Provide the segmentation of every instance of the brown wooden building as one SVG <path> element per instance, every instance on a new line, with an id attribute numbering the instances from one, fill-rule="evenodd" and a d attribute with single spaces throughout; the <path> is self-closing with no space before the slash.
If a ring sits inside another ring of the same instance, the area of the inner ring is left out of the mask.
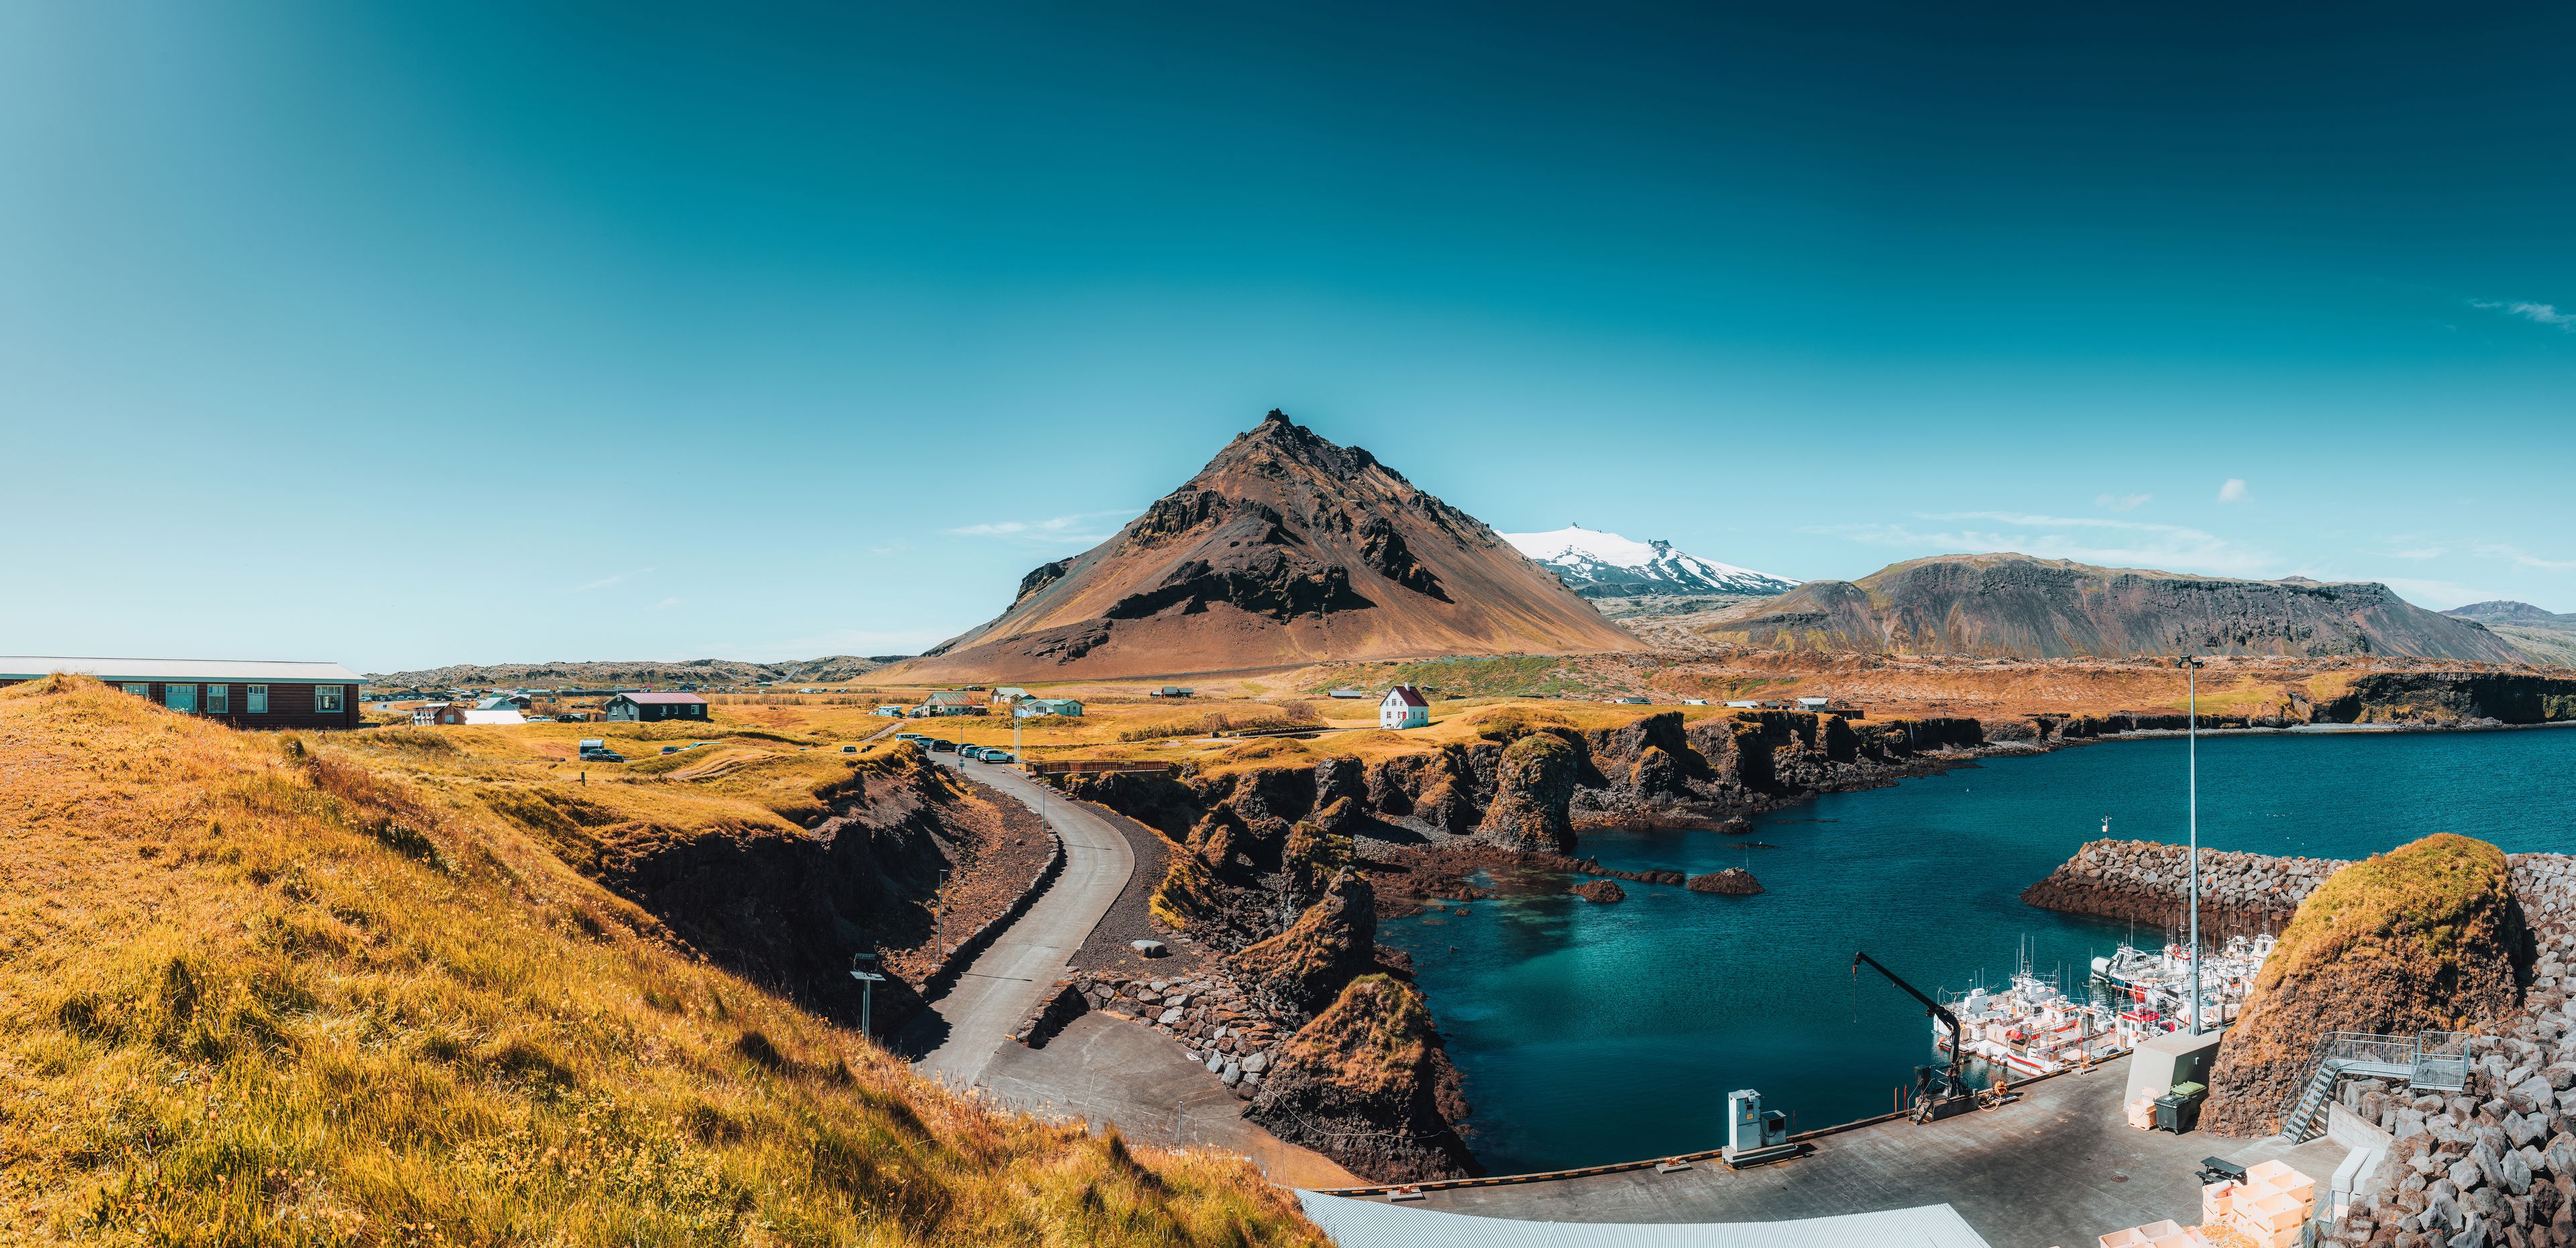
<path id="1" fill-rule="evenodd" d="M 91 676 L 175 712 L 198 715 L 246 728 L 346 729 L 361 726 L 358 696 L 363 677 L 336 663 L 246 661 L 0 656 L 0 687 L 63 672 Z"/>

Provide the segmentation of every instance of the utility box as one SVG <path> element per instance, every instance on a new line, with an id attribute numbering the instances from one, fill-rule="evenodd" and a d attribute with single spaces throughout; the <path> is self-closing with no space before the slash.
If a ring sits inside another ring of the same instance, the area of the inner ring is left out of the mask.
<path id="1" fill-rule="evenodd" d="M 2130 1061 L 2123 1104 L 2134 1104 L 2141 1098 L 2162 1097 L 2181 1084 L 2207 1084 L 2222 1036 L 2215 1031 L 2196 1036 L 2179 1031 L 2140 1042 L 2136 1047 Z"/>
<path id="2" fill-rule="evenodd" d="M 1731 1167 L 1742 1167 L 1795 1154 L 1799 1149 L 1788 1142 L 1786 1115 L 1778 1111 L 1763 1110 L 1759 1091 L 1747 1089 L 1728 1094 L 1729 1120 L 1728 1141 L 1722 1152 L 1722 1160 Z"/>

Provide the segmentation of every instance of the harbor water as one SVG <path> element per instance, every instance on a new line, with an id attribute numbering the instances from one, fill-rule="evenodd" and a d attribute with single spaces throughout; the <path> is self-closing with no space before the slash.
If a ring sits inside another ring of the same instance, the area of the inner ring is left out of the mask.
<path id="1" fill-rule="evenodd" d="M 1755 1087 L 1800 1130 L 1885 1112 L 1917 1063 L 1935 1062 L 1924 1009 L 1872 973 L 1850 974 L 1853 951 L 1865 950 L 1927 992 L 2004 981 L 2022 947 L 2042 974 L 2062 968 L 2067 988 L 2080 992 L 2090 960 L 2133 935 L 2129 926 L 2042 911 L 2017 899 L 2111 820 L 2114 837 L 2181 842 L 2185 828 L 2184 741 L 2163 738 L 2109 742 L 2026 757 L 2005 757 L 1880 789 L 1829 796 L 1757 819 L 1749 836 L 1678 830 L 1585 833 L 1579 851 L 1617 869 L 1748 867 L 1769 891 L 1742 899 L 1622 881 L 1628 899 L 1608 906 L 1545 890 L 1461 904 L 1386 923 L 1381 939 L 1409 952 L 1474 1103 L 1472 1144 L 1493 1173 L 1572 1167 L 1718 1147 L 1729 1090 Z M 2204 736 L 2200 743 L 2202 845 L 2207 848 L 2356 859 L 2441 830 L 2477 836 L 2511 851 L 2576 852 L 2576 727 L 2476 733 L 2316 733 Z M 2142 946 L 2165 933 L 2134 932 Z"/>

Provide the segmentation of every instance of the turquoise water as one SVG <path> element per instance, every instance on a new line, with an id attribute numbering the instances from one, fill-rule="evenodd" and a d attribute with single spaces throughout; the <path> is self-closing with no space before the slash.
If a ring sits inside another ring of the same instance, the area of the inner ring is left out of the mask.
<path id="1" fill-rule="evenodd" d="M 1927 990 L 2004 977 L 2026 937 L 2042 970 L 2062 963 L 2073 986 L 2094 953 L 2108 953 L 2129 927 L 2040 911 L 2016 898 L 2112 819 L 2115 837 L 2182 841 L 2184 826 L 2184 741 L 2113 741 L 2031 757 L 2003 758 L 1882 789 L 1830 796 L 1762 818 L 1746 838 L 1693 830 L 1585 834 L 1580 851 L 1618 868 L 1751 869 L 1770 892 L 1742 899 L 1623 882 L 1629 899 L 1606 907 L 1563 895 L 1524 895 L 1386 923 L 1381 939 L 1408 950 L 1468 1085 L 1476 1151 L 1494 1173 L 1551 1169 L 1713 1148 L 1722 1143 L 1725 1094 L 1752 1086 L 1803 1129 L 1884 1112 L 1916 1063 L 1933 1060 L 1922 1008 L 1873 975 L 1856 986 L 1848 966 L 1862 948 Z M 2505 732 L 2287 734 L 2203 737 L 2200 747 L 2202 845 L 2210 848 L 2355 859 L 2440 830 L 2474 835 L 2513 851 L 2576 851 L 2576 728 Z"/>

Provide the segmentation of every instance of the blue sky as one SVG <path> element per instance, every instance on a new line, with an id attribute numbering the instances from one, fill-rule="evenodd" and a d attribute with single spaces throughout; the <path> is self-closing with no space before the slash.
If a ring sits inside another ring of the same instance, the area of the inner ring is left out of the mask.
<path id="1" fill-rule="evenodd" d="M 1835 6 L 1159 5 L 0 3 L 0 512 L 19 554 L 0 594 L 0 651 L 337 658 L 371 670 L 453 661 L 908 652 L 991 616 L 1027 569 L 1104 537 L 1275 405 L 1507 531 L 1584 523 L 1792 577 L 1858 576 L 1901 557 L 1988 548 L 2232 575 L 2380 579 L 2431 607 L 2503 595 L 2576 612 L 2576 528 L 2564 498 L 2576 457 L 2576 101 L 2562 87 L 2576 10 L 2358 5 L 2250 15 L 2240 6 Z"/>

